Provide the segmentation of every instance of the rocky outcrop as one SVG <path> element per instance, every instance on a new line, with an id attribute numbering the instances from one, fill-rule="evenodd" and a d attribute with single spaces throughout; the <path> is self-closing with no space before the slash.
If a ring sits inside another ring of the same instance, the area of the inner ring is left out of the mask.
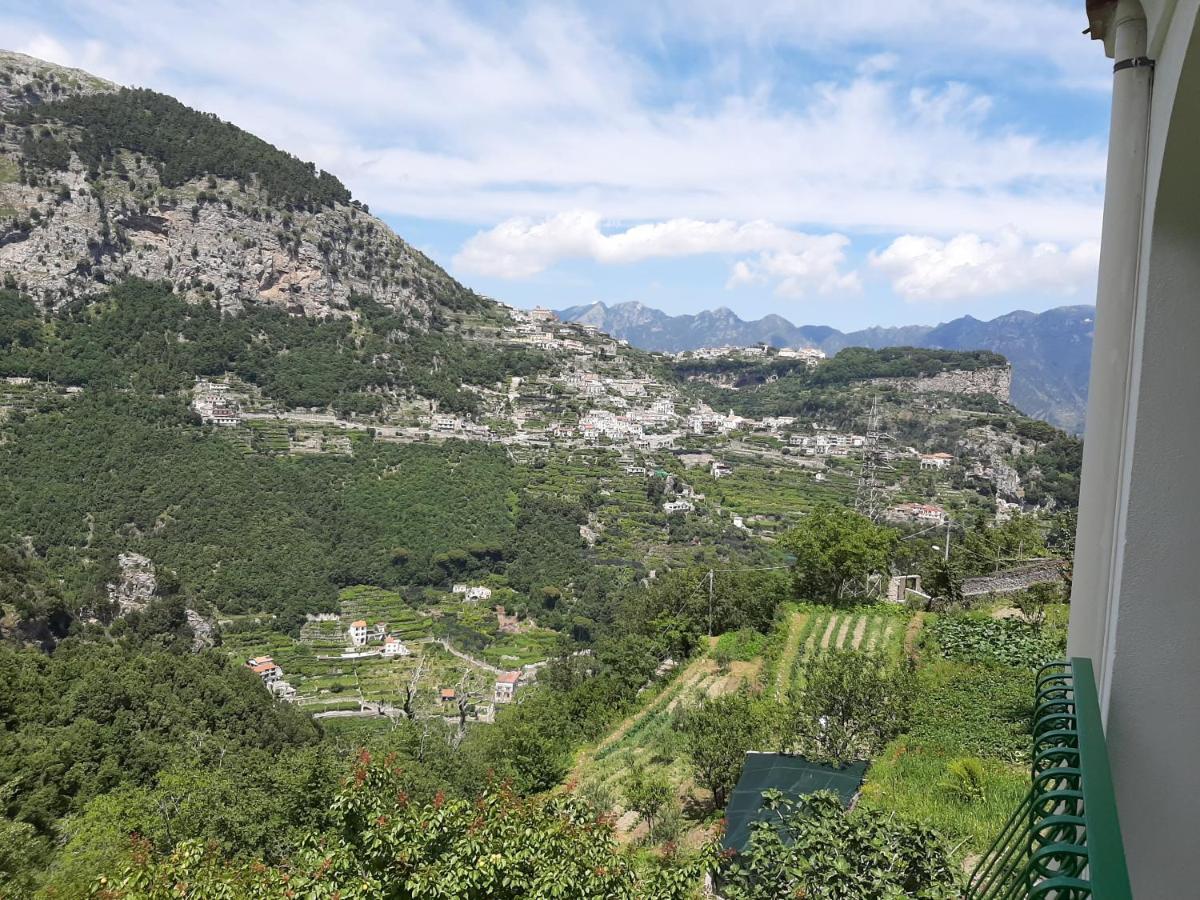
<path id="1" fill-rule="evenodd" d="M 192 648 L 193 652 L 198 652 L 216 646 L 217 630 L 214 621 L 203 616 L 193 609 L 187 608 L 185 612 L 188 624 L 193 633 Z"/>
<path id="2" fill-rule="evenodd" d="M 130 276 L 171 282 L 177 291 L 235 314 L 249 303 L 273 304 L 299 316 L 354 316 L 351 297 L 363 294 L 396 310 L 417 329 L 429 320 L 437 302 L 471 303 L 472 295 L 357 202 L 286 205 L 267 195 L 253 171 L 236 178 L 200 177 L 181 184 L 164 183 L 158 163 L 148 155 L 123 149 L 102 166 L 86 166 L 70 148 L 82 129 L 47 114 L 46 124 L 3 124 L 0 134 L 0 268 L 7 280 L 52 309 L 105 292 L 108 283 Z M 0 56 L 0 110 L 8 111 L 65 95 L 115 89 L 108 82 L 35 60 L 17 65 L 12 54 Z M 56 94 L 45 86 L 71 84 Z M 53 151 L 36 148 L 44 137 Z"/>
<path id="3" fill-rule="evenodd" d="M 60 66 L 24 54 L 0 50 L 0 115 L 27 105 L 34 105 L 75 95 L 95 93 L 116 90 L 116 85 L 84 71 Z"/>
<path id="4" fill-rule="evenodd" d="M 119 580 L 108 585 L 108 599 L 117 604 L 120 615 L 145 609 L 153 597 L 157 588 L 157 580 L 154 565 L 148 557 L 134 553 L 121 553 L 118 558 L 120 573 Z"/>
<path id="5" fill-rule="evenodd" d="M 987 394 L 1006 404 L 1010 401 L 1012 381 L 1012 366 L 990 366 L 970 371 L 958 370 L 948 371 L 929 376 L 906 378 L 885 378 L 871 379 L 871 383 L 890 386 L 909 392 L 920 393 Z"/>

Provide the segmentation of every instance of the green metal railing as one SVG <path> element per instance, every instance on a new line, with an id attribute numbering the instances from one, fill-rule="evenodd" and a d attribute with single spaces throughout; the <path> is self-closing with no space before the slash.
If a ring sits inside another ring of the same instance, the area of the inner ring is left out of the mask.
<path id="1" fill-rule="evenodd" d="M 966 897 L 975 900 L 1132 900 L 1091 659 L 1075 657 L 1068 662 L 1049 663 L 1037 672 L 1034 719 L 1032 779 L 1030 792 L 969 877 Z"/>

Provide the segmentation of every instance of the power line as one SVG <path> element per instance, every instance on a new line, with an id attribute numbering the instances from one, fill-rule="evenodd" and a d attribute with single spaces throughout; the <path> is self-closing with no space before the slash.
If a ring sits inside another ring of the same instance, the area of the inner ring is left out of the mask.
<path id="1" fill-rule="evenodd" d="M 873 521 L 877 520 L 880 513 L 879 507 L 882 487 L 877 477 L 877 472 L 894 470 L 890 463 L 891 454 L 883 446 L 892 439 L 890 435 L 881 429 L 881 420 L 878 394 L 874 394 L 865 436 L 855 501 L 855 510 Z"/>

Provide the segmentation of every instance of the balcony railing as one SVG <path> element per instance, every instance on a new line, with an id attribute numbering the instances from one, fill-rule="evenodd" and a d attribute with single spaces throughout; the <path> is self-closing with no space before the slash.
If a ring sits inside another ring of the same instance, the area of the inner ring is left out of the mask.
<path id="1" fill-rule="evenodd" d="M 1091 660 L 1073 657 L 1069 662 L 1055 662 L 1038 670 L 1033 733 L 1032 783 L 1028 795 L 969 877 L 966 895 L 971 900 L 1130 900 L 1131 894 Z"/>

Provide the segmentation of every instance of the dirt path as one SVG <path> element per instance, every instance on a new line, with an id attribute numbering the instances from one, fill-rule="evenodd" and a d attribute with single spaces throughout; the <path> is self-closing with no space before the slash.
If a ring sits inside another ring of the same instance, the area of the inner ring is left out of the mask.
<path id="1" fill-rule="evenodd" d="M 853 634 L 852 647 L 856 650 L 860 648 L 866 631 L 868 620 L 864 615 L 857 620 Z"/>
<path id="2" fill-rule="evenodd" d="M 917 612 L 910 621 L 906 629 L 904 640 L 904 650 L 906 655 L 911 659 L 916 659 L 916 643 L 924 624 L 925 612 Z"/>
<path id="3" fill-rule="evenodd" d="M 675 681 L 648 704 L 628 716 L 593 748 L 581 752 L 574 768 L 574 773 L 578 774 L 589 759 L 618 741 L 639 722 L 663 706 L 672 702 L 682 691 L 715 672 L 716 664 L 705 655 L 694 660 L 676 677 Z"/>
<path id="4" fill-rule="evenodd" d="M 839 621 L 838 615 L 832 615 L 829 620 L 826 630 L 821 640 L 820 645 L 821 649 L 828 649 L 830 644 L 833 633 Z"/>
<path id="5" fill-rule="evenodd" d="M 800 638 L 809 615 L 804 612 L 795 612 L 789 621 L 788 632 L 784 649 L 780 657 L 776 677 L 775 693 L 777 699 L 782 699 L 785 694 L 791 679 L 791 674 L 800 645 Z"/>

